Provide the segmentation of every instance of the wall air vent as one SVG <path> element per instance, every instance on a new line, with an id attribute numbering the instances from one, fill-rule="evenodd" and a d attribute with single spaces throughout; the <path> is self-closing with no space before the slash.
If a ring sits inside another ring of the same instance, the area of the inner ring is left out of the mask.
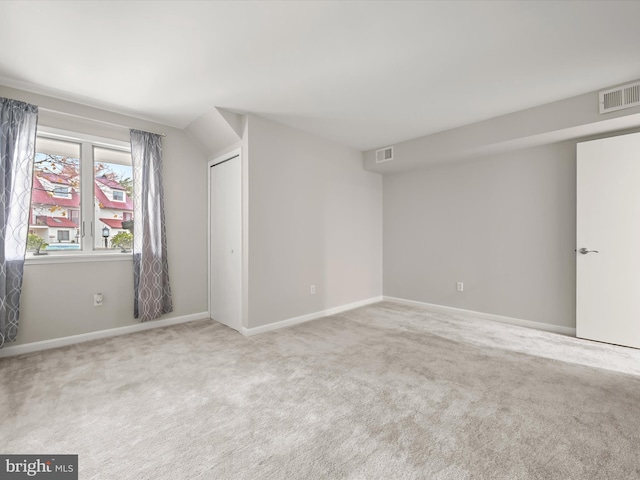
<path id="1" fill-rule="evenodd" d="M 376 163 L 380 163 L 389 161 L 393 160 L 394 157 L 393 152 L 393 147 L 391 146 L 392 147 L 387 147 L 382 149 L 376 150 L 375 156 L 376 162 Z"/>
<path id="2" fill-rule="evenodd" d="M 610 89 L 599 92 L 599 113 L 601 114 L 640 105 L 640 82 L 633 83 Z"/>

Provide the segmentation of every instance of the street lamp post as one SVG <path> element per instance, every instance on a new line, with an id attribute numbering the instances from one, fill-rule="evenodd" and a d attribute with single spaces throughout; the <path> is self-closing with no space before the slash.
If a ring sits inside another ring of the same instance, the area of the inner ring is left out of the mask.
<path id="1" fill-rule="evenodd" d="M 104 227 L 102 230 L 102 235 L 104 238 L 105 248 L 108 248 L 108 238 L 110 235 L 110 230 L 108 227 Z"/>

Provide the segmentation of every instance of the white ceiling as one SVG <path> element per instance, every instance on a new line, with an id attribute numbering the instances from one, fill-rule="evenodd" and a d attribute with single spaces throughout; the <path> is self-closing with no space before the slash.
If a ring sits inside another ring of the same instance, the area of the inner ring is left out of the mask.
<path id="1" fill-rule="evenodd" d="M 2 84 L 100 107 L 183 128 L 214 107 L 250 112 L 365 150 L 539 105 L 640 78 L 640 1 L 583 1 L 277 1 L 136 1 L 4 1 L 0 1 L 0 80 Z"/>

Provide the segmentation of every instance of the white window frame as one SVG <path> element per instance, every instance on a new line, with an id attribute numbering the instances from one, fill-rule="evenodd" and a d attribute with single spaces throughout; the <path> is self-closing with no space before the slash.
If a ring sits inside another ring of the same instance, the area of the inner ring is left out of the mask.
<path id="1" fill-rule="evenodd" d="M 82 249 L 70 251 L 51 251 L 44 255 L 36 256 L 27 251 L 26 260 L 27 264 L 67 263 L 105 261 L 132 261 L 132 253 L 122 253 L 119 249 L 109 250 L 96 249 L 96 241 L 93 235 L 93 224 L 100 221 L 94 217 L 94 181 L 95 183 L 93 146 L 131 153 L 130 143 L 98 136 L 68 131 L 46 126 L 38 126 L 37 136 L 71 142 L 80 144 L 80 211 L 79 226 L 82 239 Z"/>
<path id="2" fill-rule="evenodd" d="M 70 230 L 64 229 L 58 229 L 57 232 L 57 241 L 60 243 L 67 243 L 71 241 L 71 237 Z M 68 239 L 64 240 L 60 238 L 61 234 L 62 233 L 66 233 L 67 238 Z"/>
<path id="3" fill-rule="evenodd" d="M 125 203 L 126 201 L 126 192 L 124 191 L 112 189 L 112 201 L 116 202 L 120 202 Z M 116 199 L 115 196 L 116 192 L 123 194 L 121 199 Z"/>
<path id="4" fill-rule="evenodd" d="M 68 187 L 58 185 L 54 185 L 53 188 L 53 197 L 59 198 L 63 198 L 67 199 L 71 198 L 70 188 Z M 64 194 L 59 193 L 63 188 L 64 190 Z"/>
<path id="5" fill-rule="evenodd" d="M 79 226 L 80 224 L 80 211 L 75 209 L 68 209 L 67 212 L 67 218 L 72 221 L 78 220 L 77 221 Z M 76 218 L 74 215 L 74 212 L 77 212 L 78 214 Z"/>

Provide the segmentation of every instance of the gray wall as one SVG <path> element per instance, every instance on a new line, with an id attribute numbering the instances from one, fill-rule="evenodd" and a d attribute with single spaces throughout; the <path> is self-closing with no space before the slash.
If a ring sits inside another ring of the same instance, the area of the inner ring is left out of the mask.
<path id="1" fill-rule="evenodd" d="M 640 106 L 602 115 L 598 114 L 598 92 L 578 96 L 396 144 L 393 161 L 376 164 L 374 150 L 364 153 L 364 169 L 384 174 L 384 295 L 574 328 L 575 324 L 575 143 L 579 141 L 635 131 L 640 123 Z M 459 294 L 455 288 L 457 281 L 464 281 L 465 291 Z"/>
<path id="2" fill-rule="evenodd" d="M 380 175 L 362 170 L 362 153 L 254 115 L 249 115 L 248 132 L 248 186 L 249 214 L 248 296 L 248 327 L 255 327 L 382 295 L 382 179 Z M 310 284 L 316 284 L 317 294 L 310 295 Z"/>
<path id="3" fill-rule="evenodd" d="M 79 118 L 84 116 L 104 122 L 114 123 L 167 134 L 163 141 L 163 160 L 169 267 L 174 301 L 174 311 L 162 318 L 170 318 L 207 312 L 207 200 L 206 157 L 182 131 L 118 114 L 0 86 L 0 95 L 33 103 L 42 107 L 59 111 L 63 115 L 41 110 L 38 124 L 121 140 L 128 140 L 128 129 Z M 122 261 L 55 264 L 26 264 L 25 269 L 19 333 L 15 345 L 119 327 L 139 323 L 133 317 L 133 272 L 131 260 Z M 93 308 L 93 293 L 104 293 L 104 306 Z"/>
<path id="4" fill-rule="evenodd" d="M 534 148 L 450 163 L 434 165 L 418 171 L 384 175 L 384 295 L 575 328 L 575 142 L 564 142 Z M 456 281 L 464 281 L 464 293 L 456 292 Z"/>
<path id="5" fill-rule="evenodd" d="M 599 96 L 597 91 L 585 94 L 444 131 L 408 140 L 395 145 L 394 161 L 382 163 L 375 163 L 375 150 L 364 152 L 364 166 L 366 170 L 382 173 L 390 173 L 410 170 L 447 161 L 477 158 L 482 155 L 495 155 L 506 152 L 588 137 L 612 134 L 627 129 L 637 128 L 640 123 L 640 106 L 607 113 L 603 115 L 598 114 Z"/>

